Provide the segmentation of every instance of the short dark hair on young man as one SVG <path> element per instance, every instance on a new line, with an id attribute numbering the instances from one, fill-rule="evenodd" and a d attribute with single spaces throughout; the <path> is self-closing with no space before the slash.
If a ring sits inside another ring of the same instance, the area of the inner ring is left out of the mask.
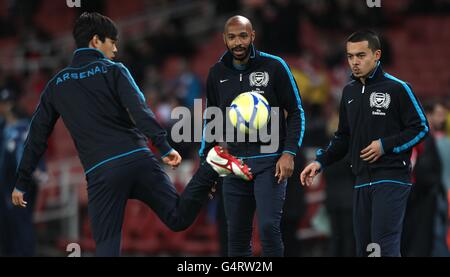
<path id="1" fill-rule="evenodd" d="M 368 30 L 361 30 L 363 31 L 359 31 L 355 32 L 348 37 L 346 41 L 349 42 L 357 42 L 368 41 L 368 46 L 372 51 L 381 50 L 381 45 L 380 40 L 378 36 L 375 32 Z"/>
<path id="2" fill-rule="evenodd" d="M 89 13 L 90 12 L 85 12 L 78 18 L 75 24 L 73 31 L 73 35 L 77 48 L 88 47 L 90 42 L 96 34 L 102 42 L 105 42 L 106 37 L 117 41 L 118 30 L 113 21 L 109 18 L 100 14 L 95 12 Z"/>

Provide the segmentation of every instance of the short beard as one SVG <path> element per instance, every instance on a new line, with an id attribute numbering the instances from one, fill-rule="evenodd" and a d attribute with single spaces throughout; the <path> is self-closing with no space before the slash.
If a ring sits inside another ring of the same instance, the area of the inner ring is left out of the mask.
<path id="1" fill-rule="evenodd" d="M 251 49 L 251 45 L 249 45 L 249 46 L 246 50 L 245 55 L 241 58 L 236 57 L 233 53 L 232 49 L 230 49 L 227 45 L 228 50 L 232 55 L 235 60 L 242 61 L 246 59 L 247 59 L 250 54 Z"/>

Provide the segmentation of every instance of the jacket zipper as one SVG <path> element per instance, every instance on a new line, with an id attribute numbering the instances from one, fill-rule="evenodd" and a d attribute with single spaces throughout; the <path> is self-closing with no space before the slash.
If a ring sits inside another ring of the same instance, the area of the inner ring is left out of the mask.
<path id="1" fill-rule="evenodd" d="M 239 82 L 240 80 L 240 92 L 238 93 L 243 93 L 243 82 L 242 84 L 243 78 L 242 73 L 240 73 Z M 244 154 L 245 152 L 244 156 L 248 156 L 248 145 L 249 144 L 245 143 L 244 144 L 245 149 Z"/>
<path id="2" fill-rule="evenodd" d="M 369 186 L 373 185 L 372 184 L 372 179 L 371 175 L 370 164 L 368 163 L 366 163 L 369 182 Z M 360 116 L 363 116 L 360 118 L 364 118 L 363 111 L 364 100 L 363 100 L 360 106 L 361 106 L 360 112 L 361 112 Z M 365 92 L 365 85 L 364 83 L 361 91 L 361 94 L 364 94 Z"/>

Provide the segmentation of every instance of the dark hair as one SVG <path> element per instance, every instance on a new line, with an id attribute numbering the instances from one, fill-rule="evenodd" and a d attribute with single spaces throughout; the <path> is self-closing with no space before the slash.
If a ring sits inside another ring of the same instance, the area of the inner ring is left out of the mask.
<path id="1" fill-rule="evenodd" d="M 118 32 L 117 28 L 114 23 L 111 19 L 107 17 L 95 12 L 89 13 L 90 12 L 85 12 L 78 18 L 75 24 L 73 31 L 73 35 L 77 48 L 88 47 L 89 43 L 96 34 L 103 43 L 107 37 L 117 41 Z"/>
<path id="2" fill-rule="evenodd" d="M 381 50 L 381 45 L 379 37 L 375 32 L 368 30 L 364 30 L 360 31 L 357 31 L 352 34 L 347 38 L 346 42 L 357 42 L 368 41 L 368 46 L 372 51 Z"/>

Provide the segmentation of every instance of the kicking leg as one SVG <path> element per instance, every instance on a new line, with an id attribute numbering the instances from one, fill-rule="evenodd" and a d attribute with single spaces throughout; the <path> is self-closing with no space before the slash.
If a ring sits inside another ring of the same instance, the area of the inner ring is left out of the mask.
<path id="1" fill-rule="evenodd" d="M 135 185 L 132 192 L 131 197 L 143 201 L 156 212 L 163 222 L 173 231 L 183 231 L 191 225 L 199 213 L 204 203 L 208 198 L 211 188 L 219 178 L 219 174 L 224 175 L 233 174 L 243 176 L 240 178 L 252 178 L 248 168 L 235 158 L 225 152 L 220 148 L 214 147 L 208 154 L 207 161 L 203 162 L 186 187 L 179 197 L 174 186 L 167 175 L 161 167 L 158 161 L 154 158 L 150 158 L 142 161 L 138 170 L 139 180 Z"/>
<path id="2" fill-rule="evenodd" d="M 175 232 L 185 230 L 193 223 L 207 199 L 212 186 L 219 177 L 217 173 L 207 164 L 202 164 L 187 185 L 181 195 L 178 194 L 173 184 L 168 176 L 155 158 L 150 158 L 139 163 L 138 171 L 139 177 L 138 182 L 135 184 L 131 193 L 131 198 L 137 199 L 147 204 L 159 217 L 165 225 Z"/>

